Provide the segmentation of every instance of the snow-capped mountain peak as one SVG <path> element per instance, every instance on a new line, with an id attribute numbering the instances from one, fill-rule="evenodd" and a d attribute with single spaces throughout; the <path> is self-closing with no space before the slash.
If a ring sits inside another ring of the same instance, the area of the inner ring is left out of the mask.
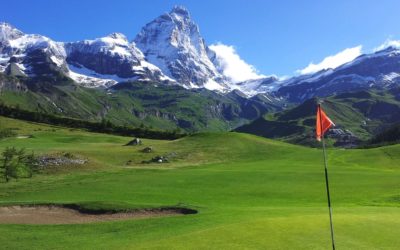
<path id="1" fill-rule="evenodd" d="M 159 68 L 145 61 L 143 53 L 121 33 L 113 33 L 105 37 L 89 40 L 68 43 L 56 42 L 47 37 L 34 34 L 25 34 L 7 23 L 0 23 L 0 72 L 15 75 L 32 76 L 49 75 L 58 71 L 71 78 L 79 83 L 89 87 L 105 87 L 110 86 L 119 82 L 130 80 L 165 82 L 173 82 L 173 80 L 164 75 Z"/>
<path id="2" fill-rule="evenodd" d="M 66 72 L 66 67 L 65 60 L 66 54 L 62 43 L 55 42 L 45 36 L 34 34 L 25 34 L 8 23 L 0 23 L 0 73 L 5 71 L 9 74 L 28 76 L 32 76 L 39 75 L 45 72 L 49 73 L 55 70 Z"/>
<path id="3" fill-rule="evenodd" d="M 28 49 L 33 47 L 36 48 L 45 48 L 51 43 L 50 39 L 44 36 L 35 34 L 25 34 L 21 31 L 17 29 L 13 26 L 7 23 L 0 23 L 0 34 L 1 50 L 2 54 L 6 54 L 10 56 L 18 53 L 19 51 Z"/>
<path id="4" fill-rule="evenodd" d="M 184 17 L 190 18 L 190 14 L 187 8 L 181 5 L 175 5 L 171 11 L 171 12 L 169 13 L 174 14 Z"/>
<path id="5" fill-rule="evenodd" d="M 121 33 L 115 32 L 110 34 L 106 37 L 113 39 L 114 39 L 120 42 L 124 43 L 128 42 L 128 41 L 127 37 L 123 34 Z"/>
<path id="6" fill-rule="evenodd" d="M 1 22 L 0 25 L 0 41 L 17 39 L 18 38 L 24 35 L 24 33 L 17 29 L 9 23 Z"/>
<path id="7" fill-rule="evenodd" d="M 113 33 L 105 37 L 99 38 L 92 40 L 87 40 L 76 42 L 70 43 L 66 43 L 66 47 L 69 54 L 73 54 L 76 52 L 83 52 L 89 54 L 114 54 L 120 57 L 132 60 L 137 63 L 144 58 L 143 53 L 134 46 L 134 44 L 130 44 L 126 36 L 120 33 Z"/>
<path id="8" fill-rule="evenodd" d="M 168 76 L 177 80 L 177 82 L 187 87 L 210 87 L 221 90 L 226 88 L 222 75 L 218 72 L 208 55 L 208 49 L 203 39 L 200 34 L 198 26 L 191 20 L 189 12 L 184 8 L 180 6 L 176 6 L 168 13 L 162 15 L 146 25 L 143 28 L 134 40 L 139 49 L 143 52 L 147 60 L 151 63 L 157 66 Z"/>

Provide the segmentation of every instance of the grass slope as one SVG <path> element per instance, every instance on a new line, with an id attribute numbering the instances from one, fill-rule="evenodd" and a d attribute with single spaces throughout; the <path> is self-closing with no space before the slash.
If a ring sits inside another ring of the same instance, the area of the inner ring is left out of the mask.
<path id="1" fill-rule="evenodd" d="M 30 179 L 21 179 L 8 184 L 0 183 L 0 199 L 2 204 L 21 203 L 75 203 L 94 208 L 124 208 L 147 207 L 182 204 L 199 210 L 199 214 L 176 217 L 155 218 L 79 225 L 0 225 L 0 240 L 4 249 L 61 249 L 65 248 L 92 249 L 96 248 L 139 249 L 330 249 L 329 226 L 321 150 L 302 147 L 240 133 L 212 133 L 198 134 L 173 141 L 144 140 L 144 145 L 139 147 L 123 146 L 130 138 L 99 134 L 23 122 L 1 117 L 0 126 L 18 128 L 18 134 L 31 134 L 34 138 L 24 139 L 10 138 L 0 141 L 0 149 L 9 146 L 25 147 L 38 153 L 59 152 L 64 151 L 87 157 L 91 163 L 84 168 L 61 170 L 55 173 L 42 174 Z M 400 162 L 400 145 L 362 150 L 349 150 L 329 149 L 328 154 L 335 229 L 338 249 L 397 249 L 400 244 L 400 198 L 399 194 Z M 176 153 L 177 157 L 170 163 L 163 165 L 143 165 L 138 162 L 151 156 L 140 152 L 141 147 L 152 145 L 156 154 Z M 127 160 L 132 160 L 135 164 L 126 166 Z"/>
<path id="2" fill-rule="evenodd" d="M 395 88 L 390 90 L 375 90 L 346 93 L 324 98 L 323 108 L 331 119 L 334 121 L 337 127 L 349 130 L 362 140 L 366 140 L 371 138 L 376 134 L 393 124 L 400 121 L 400 89 Z M 270 138 L 281 139 L 285 141 L 309 145 L 313 145 L 314 138 L 313 131 L 315 124 L 315 118 L 317 102 L 317 98 L 313 98 L 293 108 L 273 114 L 268 114 L 250 123 L 237 128 L 235 131 L 249 133 Z"/>

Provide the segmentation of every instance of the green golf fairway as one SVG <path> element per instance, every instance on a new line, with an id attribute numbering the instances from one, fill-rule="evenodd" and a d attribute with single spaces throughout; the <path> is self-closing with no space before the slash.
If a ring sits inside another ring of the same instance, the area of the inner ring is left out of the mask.
<path id="1" fill-rule="evenodd" d="M 73 203 L 92 208 L 144 208 L 179 205 L 196 209 L 198 214 L 84 224 L 58 225 L 0 225 L 0 248 L 5 249 L 167 249 L 331 249 L 331 244 L 323 165 L 322 150 L 292 145 L 251 135 L 236 133 L 216 133 L 198 134 L 174 141 L 144 140 L 142 146 L 123 146 L 133 138 L 100 134 L 30 123 L 0 117 L 2 127 L 17 128 L 18 135 L 32 135 L 32 138 L 8 138 L 0 141 L 0 151 L 8 146 L 23 147 L 38 154 L 66 152 L 89 159 L 89 163 L 83 167 L 70 167 L 36 175 L 30 179 L 20 179 L 0 184 L 0 200 L 2 205 L 42 203 Z M 336 245 L 338 249 L 399 249 L 400 242 L 400 145 L 379 148 L 346 150 L 329 148 L 327 152 Z M 148 160 L 157 155 L 175 154 L 168 164 L 140 164 L 144 160 Z M 155 148 L 153 153 L 143 153 L 139 150 L 149 146 Z"/>

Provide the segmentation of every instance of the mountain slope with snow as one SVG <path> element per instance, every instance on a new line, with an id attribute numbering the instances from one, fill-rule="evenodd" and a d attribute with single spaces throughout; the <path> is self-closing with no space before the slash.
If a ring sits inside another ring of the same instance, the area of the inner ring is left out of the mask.
<path id="1" fill-rule="evenodd" d="M 287 98 L 289 101 L 300 102 L 313 97 L 322 97 L 345 92 L 369 89 L 372 88 L 390 88 L 400 85 L 400 51 L 398 48 L 390 47 L 371 54 L 365 54 L 358 57 L 354 60 L 350 62 L 333 69 L 324 70 L 313 74 L 300 76 L 291 78 L 285 81 L 280 88 L 275 91 L 277 95 Z"/>
<path id="2" fill-rule="evenodd" d="M 0 23 L 0 72 L 8 72 L 6 73 L 22 76 L 35 76 L 39 74 L 45 74 L 56 71 L 60 71 L 66 73 L 68 70 L 65 61 L 66 54 L 62 43 L 55 42 L 45 36 L 29 34 L 25 34 L 9 24 L 5 23 Z"/>
<path id="3" fill-rule="evenodd" d="M 121 34 L 114 33 L 106 37 L 90 40 L 66 43 L 56 42 L 44 36 L 29 34 L 25 34 L 7 23 L 0 23 L 0 72 L 4 72 L 10 75 L 34 77 L 61 73 L 71 78 L 78 83 L 87 87 L 107 87 L 126 80 L 152 81 L 168 83 L 173 83 L 174 81 L 163 74 L 160 69 L 146 61 L 141 51 L 135 47 L 135 43 L 129 43 L 125 36 Z"/>
<path id="4" fill-rule="evenodd" d="M 105 81 L 105 86 L 111 86 L 118 82 L 130 80 L 165 82 L 173 82 L 173 80 L 165 76 L 158 67 L 149 63 L 145 60 L 142 52 L 136 47 L 134 43 L 129 43 L 127 39 L 123 34 L 118 33 L 114 33 L 105 37 L 92 40 L 87 40 L 76 42 L 68 43 L 64 44 L 67 52 L 67 60 L 71 72 L 69 76 L 78 82 L 82 82 L 92 84 L 92 78 L 101 79 Z"/>

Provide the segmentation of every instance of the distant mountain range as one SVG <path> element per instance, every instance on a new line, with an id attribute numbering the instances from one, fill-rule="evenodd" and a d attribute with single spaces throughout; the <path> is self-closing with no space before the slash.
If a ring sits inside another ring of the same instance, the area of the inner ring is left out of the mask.
<path id="1" fill-rule="evenodd" d="M 271 93 L 276 96 L 285 98 L 293 102 L 300 102 L 315 96 L 325 96 L 347 91 L 371 87 L 387 87 L 400 82 L 400 50 L 391 47 L 373 54 L 363 55 L 351 62 L 334 69 L 324 70 L 314 74 L 297 76 L 284 80 L 280 80 L 273 76 L 236 83 L 230 82 L 219 67 L 221 63 L 202 37 L 198 27 L 192 20 L 188 11 L 184 7 L 176 6 L 168 13 L 164 14 L 147 24 L 143 28 L 133 41 L 129 42 L 123 34 L 114 33 L 102 38 L 66 43 L 54 41 L 44 36 L 39 35 L 25 34 L 8 23 L 0 23 L 0 71 L 9 75 L 34 77 L 59 72 L 72 79 L 77 83 L 86 87 L 101 87 L 106 88 L 121 82 L 131 81 L 154 82 L 170 85 L 174 84 L 182 86 L 188 89 L 197 88 L 204 88 L 224 93 L 234 90 L 239 90 L 245 94 L 250 96 L 261 93 Z"/>
<path id="2" fill-rule="evenodd" d="M 400 52 L 398 48 L 390 47 L 373 53 L 360 56 L 354 60 L 337 68 L 325 70 L 312 74 L 297 76 L 283 80 L 273 76 L 247 80 L 239 83 L 230 81 L 221 68 L 222 63 L 200 34 L 199 27 L 195 24 L 186 8 L 177 6 L 170 11 L 160 16 L 144 26 L 132 41 L 128 41 L 124 34 L 114 33 L 102 38 L 73 42 L 56 42 L 42 35 L 26 34 L 7 23 L 0 23 L 0 99 L 5 103 L 43 112 L 55 112 L 61 115 L 97 120 L 106 119 L 122 124 L 127 123 L 135 125 L 143 124 L 163 129 L 181 128 L 190 131 L 231 129 L 261 117 L 266 112 L 279 111 L 296 105 L 315 97 L 325 97 L 357 91 L 368 91 L 372 89 L 379 91 L 388 91 L 399 86 L 400 80 Z M 186 105 L 196 99 L 198 103 L 191 105 Z M 146 89 L 153 94 L 145 95 Z M 171 98 L 166 101 L 168 94 Z"/>

